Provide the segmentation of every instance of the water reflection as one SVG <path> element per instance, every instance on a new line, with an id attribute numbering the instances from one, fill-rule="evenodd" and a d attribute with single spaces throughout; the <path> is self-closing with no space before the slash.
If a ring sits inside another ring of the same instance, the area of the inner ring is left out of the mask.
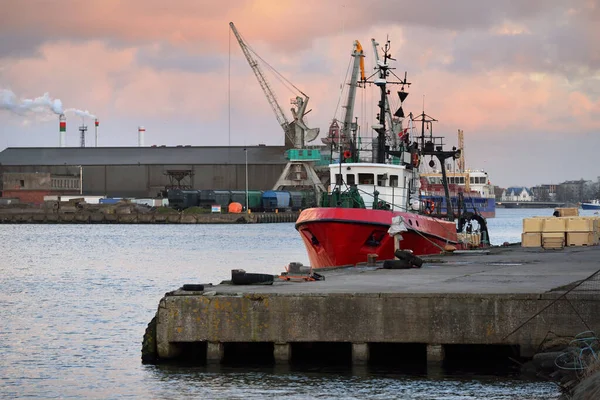
<path id="1" fill-rule="evenodd" d="M 231 269 L 240 268 L 255 272 L 279 273 L 290 260 L 308 263 L 304 247 L 292 223 L 263 225 L 148 225 L 0 225 L 0 322 L 0 398 L 163 398 L 248 399 L 271 398 L 300 399 L 312 398 L 409 399 L 545 399 L 558 397 L 558 390 L 551 384 L 463 375 L 459 378 L 444 373 L 435 378 L 422 374 L 412 376 L 400 371 L 360 368 L 274 367 L 238 368 L 229 366 L 179 367 L 170 365 L 150 366 L 141 364 L 141 343 L 146 326 L 155 314 L 159 300 L 164 294 L 186 283 L 217 282 L 228 279 Z M 510 218 L 498 219 L 512 231 L 520 220 L 516 214 Z"/>
<path id="2" fill-rule="evenodd" d="M 173 388 L 179 388 L 178 396 L 184 396 L 192 391 L 206 398 L 251 399 L 269 398 L 298 399 L 314 398 L 325 399 L 430 399 L 486 399 L 490 400 L 511 399 L 551 399 L 557 397 L 556 387 L 552 384 L 544 385 L 503 378 L 480 376 L 476 378 L 467 377 L 463 379 L 446 376 L 442 379 L 432 379 L 425 376 L 409 376 L 392 372 L 374 371 L 366 367 L 362 371 L 354 369 L 314 368 L 307 369 L 287 366 L 276 366 L 269 368 L 240 368 L 212 365 L 196 367 L 161 366 L 148 367 L 156 379 Z"/>

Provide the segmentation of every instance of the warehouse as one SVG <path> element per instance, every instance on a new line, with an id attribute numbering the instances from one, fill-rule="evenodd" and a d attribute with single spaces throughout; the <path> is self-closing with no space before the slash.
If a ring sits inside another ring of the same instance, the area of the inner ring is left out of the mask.
<path id="1" fill-rule="evenodd" d="M 174 186 L 197 189 L 234 190 L 246 190 L 246 167 L 248 175 L 248 188 L 252 190 L 270 190 L 284 169 L 287 162 L 284 147 L 259 145 L 246 147 L 196 147 L 188 146 L 166 147 L 69 147 L 47 148 L 7 148 L 0 153 L 0 173 L 49 173 L 53 176 L 70 177 L 79 177 L 81 171 L 82 192 L 86 195 L 98 195 L 112 197 L 156 197 L 167 188 Z"/>

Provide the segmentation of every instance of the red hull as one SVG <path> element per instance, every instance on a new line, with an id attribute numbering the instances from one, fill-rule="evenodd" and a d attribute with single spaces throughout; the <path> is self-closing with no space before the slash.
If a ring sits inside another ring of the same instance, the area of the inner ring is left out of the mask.
<path id="1" fill-rule="evenodd" d="M 399 215 L 404 218 L 408 231 L 402 233 L 401 249 L 413 250 L 415 255 L 439 254 L 447 243 L 458 247 L 455 223 L 412 213 L 356 208 L 313 208 L 302 211 L 296 223 L 296 228 L 300 233 L 307 249 L 312 268 L 352 265 L 367 262 L 367 254 L 378 254 L 378 260 L 394 259 L 394 239 L 387 233 L 393 217 Z"/>

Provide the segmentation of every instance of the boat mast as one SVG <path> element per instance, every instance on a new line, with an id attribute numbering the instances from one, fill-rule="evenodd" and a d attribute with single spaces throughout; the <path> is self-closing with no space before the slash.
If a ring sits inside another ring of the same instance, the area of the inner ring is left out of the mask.
<path id="1" fill-rule="evenodd" d="M 442 174 L 442 180 L 446 202 L 447 217 L 449 221 L 454 221 L 454 212 L 450 197 L 445 162 L 448 158 L 459 159 L 462 151 L 453 147 L 451 151 L 444 151 L 443 146 L 442 137 L 433 137 L 433 127 L 432 123 L 438 121 L 428 115 L 423 111 L 419 118 L 421 119 L 416 119 L 413 121 L 420 121 L 422 126 L 421 137 L 421 152 L 423 156 L 428 155 L 436 157 L 440 163 Z M 425 125 L 428 124 L 430 133 L 428 137 L 425 136 Z M 433 167 L 434 163 L 432 159 L 429 165 Z"/>
<path id="2" fill-rule="evenodd" d="M 389 67 L 388 60 L 396 61 L 391 57 L 390 50 L 390 42 L 388 38 L 383 49 L 383 60 L 377 59 L 377 72 L 373 75 L 379 75 L 374 81 L 365 81 L 369 83 L 373 83 L 380 88 L 380 99 L 378 103 L 379 112 L 377 116 L 378 123 L 372 127 L 377 133 L 377 144 L 376 163 L 385 163 L 386 154 L 389 150 L 389 146 L 386 145 L 386 118 L 388 101 L 387 96 L 388 95 L 387 84 L 398 84 L 402 85 L 402 91 L 398 93 L 401 104 L 408 94 L 404 90 L 404 86 L 410 86 L 406 79 L 406 73 L 404 79 L 401 79 L 390 70 L 395 69 Z M 399 118 L 403 118 L 404 114 L 401 105 L 394 115 Z M 388 82 L 387 79 L 391 72 L 398 80 L 397 82 Z M 389 127 L 393 130 L 393 119 L 390 119 L 392 126 Z M 374 45 L 377 43 L 373 40 Z"/>

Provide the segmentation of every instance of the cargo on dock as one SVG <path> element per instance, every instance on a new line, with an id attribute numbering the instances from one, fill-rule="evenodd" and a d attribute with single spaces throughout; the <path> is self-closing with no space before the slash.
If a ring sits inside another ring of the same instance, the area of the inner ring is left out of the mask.
<path id="1" fill-rule="evenodd" d="M 45 207 L 0 207 L 0 224 L 14 224 L 33 223 L 37 224 L 54 223 L 82 224 L 86 223 L 105 224 L 216 224 L 247 223 L 294 223 L 298 217 L 298 212 L 264 213 L 215 213 L 207 212 L 197 213 L 184 211 L 180 212 L 167 207 L 153 208 L 136 204 L 105 204 L 80 206 L 76 204 L 48 202 Z"/>
<path id="2" fill-rule="evenodd" d="M 403 353 L 427 363 L 437 363 L 472 349 L 484 356 L 489 349 L 505 351 L 507 357 L 531 357 L 550 331 L 557 334 L 574 335 L 584 330 L 600 328 L 600 286 L 578 291 L 574 283 L 590 277 L 597 271 L 600 247 L 566 248 L 561 252 L 515 247 L 492 248 L 488 254 L 450 255 L 426 258 L 422 269 L 392 270 L 363 266 L 321 272 L 327 279 L 308 282 L 290 282 L 276 279 L 273 284 L 204 286 L 201 291 L 173 290 L 160 300 L 158 310 L 145 335 L 142 356 L 143 362 L 158 362 L 192 356 L 195 362 L 220 362 L 233 355 L 248 354 L 244 362 L 251 363 L 258 355 L 274 362 L 292 362 L 334 352 L 341 359 L 356 364 L 368 363 L 382 354 L 397 354 L 401 363 Z"/>

